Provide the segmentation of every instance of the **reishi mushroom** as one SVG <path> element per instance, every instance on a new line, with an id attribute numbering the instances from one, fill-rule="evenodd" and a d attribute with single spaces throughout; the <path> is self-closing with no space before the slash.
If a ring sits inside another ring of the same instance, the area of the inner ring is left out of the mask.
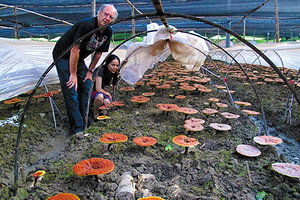
<path id="1" fill-rule="evenodd" d="M 108 143 L 107 151 L 109 151 L 110 148 L 113 143 L 117 143 L 126 142 L 128 139 L 126 135 L 119 133 L 105 133 L 107 134 L 103 134 L 101 138 L 99 140 L 104 143 Z"/>
<path id="2" fill-rule="evenodd" d="M 163 198 L 154 196 L 150 196 L 152 197 L 146 197 L 140 198 L 137 200 L 165 200 Z"/>
<path id="3" fill-rule="evenodd" d="M 214 123 L 210 123 L 209 126 L 214 129 L 218 131 L 226 131 L 231 130 L 231 126 L 227 124 Z"/>
<path id="4" fill-rule="evenodd" d="M 261 151 L 255 147 L 250 145 L 240 144 L 241 145 L 237 145 L 236 150 L 239 153 L 245 156 L 252 157 L 256 157 L 260 155 L 261 153 Z"/>
<path id="5" fill-rule="evenodd" d="M 277 137 L 271 136 L 261 135 L 263 136 L 257 136 L 253 138 L 254 141 L 259 144 L 264 145 L 273 145 L 271 146 L 276 145 L 282 143 L 282 139 Z"/>
<path id="6" fill-rule="evenodd" d="M 295 164 L 291 163 L 274 163 L 270 166 L 272 166 L 272 169 L 281 174 L 284 175 L 291 177 L 300 178 L 300 165 Z"/>
<path id="7" fill-rule="evenodd" d="M 79 197 L 74 194 L 68 193 L 60 193 L 56 195 L 51 197 L 48 197 L 47 200 L 80 200 Z"/>
<path id="8" fill-rule="evenodd" d="M 152 146 L 156 144 L 157 140 L 155 138 L 147 136 L 141 136 L 143 137 L 138 137 L 133 139 L 133 142 L 138 145 L 141 146 Z"/>
<path id="9" fill-rule="evenodd" d="M 198 145 L 199 143 L 195 138 L 184 136 L 186 135 L 177 135 L 179 136 L 175 136 L 172 141 L 173 141 L 173 143 L 177 144 L 177 145 L 185 147 L 184 155 L 185 153 L 185 156 L 188 152 L 188 148 L 191 147 Z"/>
<path id="10" fill-rule="evenodd" d="M 46 172 L 42 170 L 39 170 L 33 174 L 34 179 L 34 183 L 33 183 L 32 187 L 35 187 L 39 179 L 40 181 L 41 179 Z"/>
<path id="11" fill-rule="evenodd" d="M 185 119 L 188 117 L 186 116 L 190 114 L 194 114 L 198 113 L 198 110 L 197 110 L 193 108 L 184 107 L 180 107 L 175 110 L 178 112 L 180 112 L 185 114 Z"/>
<path id="12" fill-rule="evenodd" d="M 184 128 L 189 131 L 187 132 L 190 133 L 192 131 L 199 131 L 203 130 L 204 127 L 199 123 L 186 123 L 185 125 L 184 123 Z"/>
<path id="13" fill-rule="evenodd" d="M 110 160 L 102 158 L 91 158 L 83 160 L 79 161 L 75 166 L 74 164 L 73 170 L 74 174 L 75 174 L 79 176 L 98 175 L 105 174 L 110 172 L 114 170 L 115 164 Z"/>

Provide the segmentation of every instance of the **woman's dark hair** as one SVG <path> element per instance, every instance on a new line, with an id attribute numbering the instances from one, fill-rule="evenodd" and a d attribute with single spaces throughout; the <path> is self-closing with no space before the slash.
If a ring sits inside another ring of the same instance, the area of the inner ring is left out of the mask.
<path id="1" fill-rule="evenodd" d="M 120 59 L 117 55 L 111 54 L 106 60 L 104 64 L 104 66 L 106 66 L 107 67 L 110 62 L 115 59 L 117 59 L 119 62 L 120 64 Z"/>

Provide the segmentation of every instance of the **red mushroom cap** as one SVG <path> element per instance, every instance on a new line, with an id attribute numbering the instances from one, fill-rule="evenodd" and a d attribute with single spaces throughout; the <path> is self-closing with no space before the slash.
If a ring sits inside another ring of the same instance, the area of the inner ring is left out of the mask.
<path id="1" fill-rule="evenodd" d="M 260 113 L 255 111 L 249 110 L 242 110 L 243 112 L 250 116 L 257 115 L 261 114 Z"/>
<path id="2" fill-rule="evenodd" d="M 73 167 L 73 171 L 76 175 L 80 176 L 93 175 L 99 175 L 111 172 L 114 168 L 114 164 L 111 160 L 100 158 L 89 158 L 91 159 L 86 159 L 79 162 Z"/>
<path id="3" fill-rule="evenodd" d="M 177 109 L 178 108 L 180 107 L 175 104 L 156 104 L 156 105 L 160 110 L 165 111 L 173 111 Z"/>
<path id="4" fill-rule="evenodd" d="M 133 139 L 133 142 L 138 145 L 141 146 L 151 146 L 156 144 L 157 140 L 155 138 L 146 136 L 141 136 L 143 137 L 138 137 Z"/>
<path id="5" fill-rule="evenodd" d="M 188 124 L 184 124 L 184 128 L 190 131 L 199 131 L 203 130 L 204 127 L 199 123 L 186 123 Z"/>
<path id="6" fill-rule="evenodd" d="M 186 114 L 195 114 L 199 111 L 193 108 L 184 107 L 180 107 L 175 110 L 178 112 L 180 112 Z"/>
<path id="7" fill-rule="evenodd" d="M 173 139 L 173 142 L 178 145 L 186 147 L 189 147 L 198 145 L 200 143 L 194 138 L 190 138 L 184 135 L 177 135 L 179 136 L 175 136 Z"/>
<path id="8" fill-rule="evenodd" d="M 150 196 L 152 197 L 146 197 L 140 198 L 137 200 L 164 200 L 164 199 L 160 197 Z"/>
<path id="9" fill-rule="evenodd" d="M 103 134 L 102 136 L 99 140 L 104 143 L 113 143 L 126 142 L 128 139 L 126 135 L 119 133 L 105 133 L 107 134 Z"/>
<path id="10" fill-rule="evenodd" d="M 80 200 L 79 197 L 78 198 L 75 194 L 67 193 L 60 193 L 52 197 L 47 198 L 47 200 Z"/>

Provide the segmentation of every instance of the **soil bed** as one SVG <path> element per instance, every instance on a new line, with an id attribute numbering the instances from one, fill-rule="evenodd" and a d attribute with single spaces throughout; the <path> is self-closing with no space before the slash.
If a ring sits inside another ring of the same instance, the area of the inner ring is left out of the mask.
<path id="1" fill-rule="evenodd" d="M 167 81 L 186 78 L 185 82 L 192 86 L 196 84 L 201 84 L 212 91 L 207 93 L 197 91 L 181 91 L 179 82 L 172 83 L 169 89 L 146 85 L 147 81 L 152 75 L 146 77 L 145 85 L 135 86 L 135 90 L 127 93 L 118 90 L 116 96 L 117 100 L 123 101 L 125 105 L 121 107 L 114 106 L 109 111 L 103 111 L 103 115 L 108 115 L 109 119 L 94 122 L 84 131 L 84 135 L 81 139 L 69 134 L 65 117 L 61 118 L 56 110 L 57 128 L 54 127 L 51 108 L 47 98 L 33 99 L 25 119 L 25 125 L 22 130 L 19 159 L 20 172 L 18 185 L 13 185 L 13 178 L 15 145 L 19 127 L 9 123 L 6 119 L 20 113 L 26 102 L 21 102 L 19 109 L 1 102 L 0 106 L 1 118 L 0 136 L 2 143 L 0 152 L 0 200 L 15 197 L 22 199 L 36 200 L 45 199 L 58 193 L 65 192 L 76 194 L 80 199 L 114 200 L 123 173 L 130 172 L 135 184 L 135 199 L 152 194 L 170 200 L 223 199 L 300 199 L 300 183 L 299 178 L 291 178 L 280 174 L 271 169 L 271 164 L 278 162 L 292 162 L 287 155 L 278 154 L 275 147 L 258 145 L 253 141 L 253 137 L 264 134 L 255 122 L 261 120 L 261 115 L 250 117 L 241 111 L 245 108 L 231 104 L 228 94 L 215 86 L 223 84 L 220 80 L 194 72 L 188 72 L 179 64 L 175 62 L 166 62 L 157 66 L 147 73 L 158 77 L 162 86 Z M 293 138 L 299 141 L 300 135 L 300 109 L 298 103 L 294 102 L 292 124 L 288 125 L 284 122 L 285 105 L 289 96 L 289 91 L 283 84 L 264 82 L 264 84 L 255 84 L 265 110 L 267 125 L 275 130 L 283 133 L 289 138 Z M 102 175 L 99 183 L 91 176 L 78 176 L 73 173 L 73 166 L 80 161 L 92 157 L 96 157 L 108 159 L 114 162 L 115 167 L 112 172 Z M 234 99 L 252 103 L 245 109 L 261 112 L 256 96 L 250 86 L 243 83 L 247 80 L 233 75 L 233 71 L 227 79 L 230 89 L 236 92 L 232 94 Z M 195 108 L 199 113 L 188 115 L 186 119 L 195 118 L 204 119 L 203 130 L 199 132 L 187 131 L 183 126 L 185 122 L 185 114 L 174 111 L 164 112 L 157 108 L 156 104 L 175 104 L 181 107 Z M 105 133 L 121 133 L 127 135 L 129 141 L 113 144 L 107 153 L 107 145 L 98 140 Z M 183 155 L 184 147 L 173 144 L 172 139 L 178 135 L 186 135 L 197 139 L 200 143 L 194 147 L 190 147 L 187 155 Z M 259 157 L 249 158 L 238 154 L 235 149 L 238 144 L 252 145 L 262 152 Z M 158 140 L 154 146 L 142 147 L 132 142 L 135 137 L 149 136 Z M 146 92 L 156 92 L 146 104 L 134 103 L 130 101 L 131 97 L 141 95 Z M 54 94 L 53 98 L 62 115 L 66 115 L 62 93 Z M 228 124 L 233 128 L 229 131 L 219 132 L 209 127 L 210 123 Z M 47 171 L 42 180 L 37 183 L 36 187 L 30 187 L 33 182 L 33 173 L 39 170 Z M 228 112 L 240 115 L 239 119 L 232 119 L 228 120 L 221 116 L 220 112 Z M 228 104 L 227 108 L 218 108 L 215 104 L 208 101 L 210 97 L 218 98 L 220 103 Z M 202 111 L 206 108 L 218 109 L 218 113 L 213 115 L 205 115 Z M 172 78 L 171 74 L 163 75 L 176 68 L 180 70 L 176 72 L 178 77 Z M 211 79 L 206 83 L 199 83 L 195 77 Z M 145 174 L 151 174 L 152 180 L 141 182 Z M 51 91 L 60 89 L 60 85 L 52 85 L 47 88 Z M 223 73 L 221 69 L 226 67 L 222 63 L 218 63 L 220 68 L 219 74 Z M 185 95 L 186 99 L 176 99 L 176 95 Z M 121 81 L 119 88 L 129 86 Z M 23 94 L 21 98 L 28 99 L 28 94 Z M 43 94 L 43 88 L 39 88 L 38 93 Z M 298 96 L 300 94 L 299 86 L 297 87 Z M 255 70 L 262 70 L 259 65 Z M 289 141 L 284 139 L 283 145 Z"/>

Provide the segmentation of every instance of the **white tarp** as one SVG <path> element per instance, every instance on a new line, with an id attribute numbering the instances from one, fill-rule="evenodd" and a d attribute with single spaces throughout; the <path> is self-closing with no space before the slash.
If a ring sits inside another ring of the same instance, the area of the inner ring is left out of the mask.
<path id="1" fill-rule="evenodd" d="M 278 43 L 260 44 L 255 46 L 260 50 L 278 67 L 283 67 L 291 69 L 296 69 L 296 70 L 300 69 L 299 54 L 300 56 L 300 42 L 288 42 L 284 43 Z M 245 63 L 259 65 L 269 66 L 269 64 L 249 47 L 247 46 L 234 46 L 234 47 L 224 49 L 231 55 L 240 63 Z M 210 51 L 209 55 L 215 60 L 220 60 L 230 62 L 233 60 L 229 56 L 222 51 L 218 49 L 219 50 L 214 50 Z"/>
<path id="2" fill-rule="evenodd" d="M 128 83 L 133 85 L 142 78 L 147 69 L 151 69 L 156 62 L 165 60 L 171 53 L 175 60 L 180 62 L 185 65 L 188 69 L 193 70 L 198 70 L 204 62 L 209 49 L 205 41 L 199 37 L 189 34 L 180 32 L 176 32 L 176 28 L 171 26 L 167 28 L 164 26 L 158 26 L 157 24 L 153 23 L 147 26 L 147 31 L 159 29 L 157 32 L 152 32 L 148 33 L 143 42 L 133 43 L 129 46 L 125 57 L 128 61 L 125 66 L 124 65 L 120 71 L 121 77 Z"/>
<path id="3" fill-rule="evenodd" d="M 0 88 L 0 101 L 11 98 L 18 95 L 26 92 L 33 89 L 41 76 L 44 72 L 50 65 L 53 61 L 52 56 L 52 50 L 55 43 L 51 43 L 51 45 L 45 45 L 41 42 L 9 39 L 0 38 L 0 81 L 1 79 Z M 58 78 L 55 66 L 54 69 L 49 72 L 42 83 L 44 85 L 58 83 Z"/>
<path id="4" fill-rule="evenodd" d="M 43 74 L 53 61 L 52 55 L 52 51 L 56 42 L 44 42 L 28 40 L 19 40 L 3 38 L 0 38 L 0 101 L 5 100 L 24 93 L 30 90 L 34 89 L 38 80 L 39 80 L 42 74 Z M 59 81 L 57 74 L 55 65 L 50 72 L 46 76 L 41 85 L 55 84 L 60 82 Z M 115 54 L 119 56 L 121 60 L 125 57 L 125 50 L 116 50 Z M 101 58 L 98 63 L 99 64 L 102 62 L 108 53 L 108 51 L 101 56 Z M 87 65 L 90 63 L 91 58 L 89 55 L 85 60 Z"/>

